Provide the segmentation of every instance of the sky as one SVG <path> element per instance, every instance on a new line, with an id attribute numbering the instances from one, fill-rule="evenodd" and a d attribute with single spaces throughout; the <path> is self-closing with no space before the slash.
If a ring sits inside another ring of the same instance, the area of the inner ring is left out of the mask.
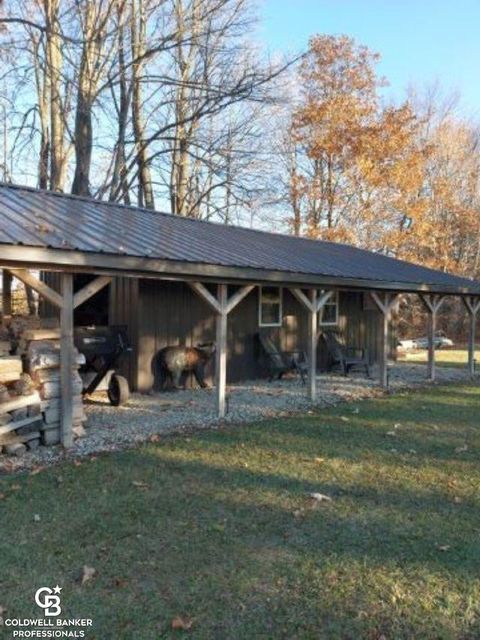
<path id="1" fill-rule="evenodd" d="M 458 90 L 461 94 L 464 114 L 476 119 L 480 117 L 480 0 L 260 0 L 260 35 L 271 51 L 295 52 L 306 48 L 309 36 L 316 33 L 347 34 L 382 55 L 382 60 L 378 67 L 379 73 L 387 78 L 391 86 L 387 89 L 387 97 L 397 100 L 402 99 L 407 85 L 412 84 L 422 87 L 437 80 L 445 90 Z"/>

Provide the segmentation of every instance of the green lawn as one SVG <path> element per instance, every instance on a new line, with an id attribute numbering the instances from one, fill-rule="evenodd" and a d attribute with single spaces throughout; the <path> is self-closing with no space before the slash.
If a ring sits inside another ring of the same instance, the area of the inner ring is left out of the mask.
<path id="1" fill-rule="evenodd" d="M 468 360 L 468 351 L 465 349 L 437 349 L 435 352 L 435 360 L 437 365 L 441 366 L 466 368 Z M 401 362 L 426 364 L 428 360 L 428 350 L 420 350 L 407 352 L 399 356 L 398 361 Z"/>
<path id="2" fill-rule="evenodd" d="M 63 617 L 93 617 L 96 640 L 179 638 L 212 639 L 373 639 L 478 639 L 480 635 L 480 503 L 479 426 L 480 394 L 479 387 L 451 386 L 348 405 L 301 418 L 283 419 L 186 437 L 177 437 L 120 453 L 52 468 L 33 475 L 4 479 L 0 484 L 0 606 L 7 608 L 6 617 L 39 617 L 32 595 L 39 586 L 62 586 Z M 96 568 L 96 576 L 82 586 L 78 580 L 83 564 Z M 316 503 L 307 497 L 307 491 L 330 495 L 332 502 Z M 179 615 L 190 630 L 172 630 L 171 623 Z"/>

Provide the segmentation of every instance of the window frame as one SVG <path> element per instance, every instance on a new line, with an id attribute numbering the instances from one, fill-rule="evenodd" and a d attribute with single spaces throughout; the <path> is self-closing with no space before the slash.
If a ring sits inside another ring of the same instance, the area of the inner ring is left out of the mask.
<path id="1" fill-rule="evenodd" d="M 258 327 L 281 327 L 283 319 L 283 287 L 279 287 L 274 285 L 267 285 L 263 286 L 259 286 L 258 309 Z M 262 322 L 262 305 L 264 304 L 263 299 L 263 288 L 278 289 L 279 321 L 272 323 Z"/>
<path id="2" fill-rule="evenodd" d="M 318 322 L 320 327 L 333 327 L 338 326 L 339 318 L 339 291 L 335 291 L 334 294 L 322 308 L 320 311 L 319 316 Z M 323 314 L 325 307 L 329 305 L 331 306 L 335 305 L 335 320 L 331 322 L 323 322 Z"/>

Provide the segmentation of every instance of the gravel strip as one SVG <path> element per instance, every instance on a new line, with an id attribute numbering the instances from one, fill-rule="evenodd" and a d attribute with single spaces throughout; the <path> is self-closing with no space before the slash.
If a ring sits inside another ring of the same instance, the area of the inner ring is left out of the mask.
<path id="1" fill-rule="evenodd" d="M 143 442 L 155 436 L 213 427 L 220 424 L 215 412 L 215 390 L 191 390 L 146 394 L 133 394 L 127 405 L 120 407 L 111 407 L 104 394 L 95 394 L 86 405 L 87 418 L 87 437 L 75 441 L 73 448 L 67 454 L 59 447 L 42 447 L 19 458 L 0 456 L 0 473 L 10 473 L 38 466 L 51 464 L 66 457 L 80 457 L 102 452 L 112 451 Z M 254 381 L 228 386 L 228 413 L 222 424 L 251 422 L 276 417 L 298 415 L 311 410 L 383 395 L 375 370 L 370 380 L 361 375 L 353 374 L 347 378 L 336 374 L 323 374 L 318 376 L 318 400 L 313 407 L 306 395 L 306 388 L 295 378 L 272 382 Z M 399 364 L 390 370 L 390 392 L 425 386 L 426 367 L 418 365 Z M 437 384 L 469 381 L 468 371 L 460 368 L 437 367 Z"/>

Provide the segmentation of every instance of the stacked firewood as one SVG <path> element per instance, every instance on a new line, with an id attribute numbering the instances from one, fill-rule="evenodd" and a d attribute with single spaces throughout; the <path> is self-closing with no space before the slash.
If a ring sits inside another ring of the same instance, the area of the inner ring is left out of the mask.
<path id="1" fill-rule="evenodd" d="M 39 392 L 44 421 L 42 429 L 42 445 L 53 445 L 60 441 L 61 406 L 60 399 L 61 394 L 60 371 L 60 338 L 58 330 L 31 330 L 24 332 L 20 344 L 25 348 L 25 369 L 31 377 L 36 388 Z M 82 381 L 78 372 L 78 367 L 85 362 L 84 356 L 75 349 L 74 354 L 74 363 L 71 373 L 73 392 L 73 432 L 75 437 L 81 437 L 85 435 L 83 424 L 86 420 L 82 400 Z"/>
<path id="2" fill-rule="evenodd" d="M 30 376 L 23 372 L 21 356 L 10 355 L 14 348 L 9 331 L 1 326 L 0 331 L 0 450 L 10 455 L 22 455 L 27 449 L 35 449 L 41 443 L 41 435 L 40 431 L 43 424 L 43 417 L 41 413 L 41 402 L 39 394 L 35 390 L 33 382 Z"/>
<path id="3" fill-rule="evenodd" d="M 33 449 L 40 445 L 53 445 L 60 442 L 61 413 L 60 356 L 60 331 L 56 320 L 25 317 L 3 318 L 3 323 L 0 327 L 0 453 L 21 456 L 27 449 Z M 86 420 L 82 400 L 82 381 L 78 372 L 79 366 L 85 362 L 84 357 L 75 349 L 71 374 L 73 391 L 73 429 L 74 437 L 81 437 L 86 434 L 83 424 Z"/>

